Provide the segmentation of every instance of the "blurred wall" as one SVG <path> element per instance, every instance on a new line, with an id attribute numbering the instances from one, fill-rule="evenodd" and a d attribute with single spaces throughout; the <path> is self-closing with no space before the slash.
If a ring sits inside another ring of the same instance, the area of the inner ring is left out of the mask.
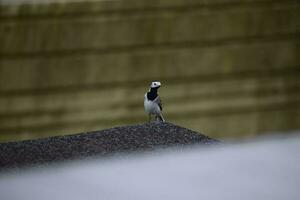
<path id="1" fill-rule="evenodd" d="M 4 3 L 0 4 L 0 141 L 80 132 L 120 125 L 144 122 L 148 119 L 143 110 L 143 98 L 151 80 L 160 80 L 163 85 L 160 92 L 164 105 L 164 113 L 167 120 L 217 138 L 228 137 L 249 137 L 264 132 L 300 129 L 300 3 L 296 0 L 163 0 L 156 1 L 141 0 L 122 0 L 118 1 L 102 1 L 67 3 L 35 4 L 29 3 L 16 4 Z"/>

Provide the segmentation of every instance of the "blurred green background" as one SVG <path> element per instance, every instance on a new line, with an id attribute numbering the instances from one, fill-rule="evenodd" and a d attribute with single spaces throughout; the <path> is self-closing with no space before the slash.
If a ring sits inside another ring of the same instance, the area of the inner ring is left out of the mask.
<path id="1" fill-rule="evenodd" d="M 0 2 L 0 142 L 83 132 L 118 126 L 145 122 L 148 118 L 143 109 L 143 98 L 152 80 L 158 80 L 162 82 L 160 93 L 164 106 L 164 116 L 169 121 L 216 138 L 249 138 L 265 133 L 300 129 L 300 2 L 295 0 L 159 0 L 79 1 L 75 2 L 54 0 L 49 3 L 28 0 L 14 1 L 5 0 Z"/>

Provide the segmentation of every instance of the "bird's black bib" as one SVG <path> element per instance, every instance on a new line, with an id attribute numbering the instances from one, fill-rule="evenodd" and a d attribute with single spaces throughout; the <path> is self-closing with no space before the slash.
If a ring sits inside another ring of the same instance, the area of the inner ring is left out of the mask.
<path id="1" fill-rule="evenodd" d="M 149 92 L 147 92 L 147 99 L 152 101 L 158 96 L 157 91 L 157 89 L 155 88 L 151 88 Z"/>

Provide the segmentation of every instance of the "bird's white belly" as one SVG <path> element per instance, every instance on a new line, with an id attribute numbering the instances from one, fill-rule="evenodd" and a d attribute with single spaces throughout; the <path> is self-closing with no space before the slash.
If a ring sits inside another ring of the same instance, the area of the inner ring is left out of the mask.
<path id="1" fill-rule="evenodd" d="M 144 101 L 144 107 L 146 112 L 150 114 L 158 114 L 160 113 L 160 109 L 158 105 L 155 103 L 153 103 L 153 102 L 146 99 Z"/>

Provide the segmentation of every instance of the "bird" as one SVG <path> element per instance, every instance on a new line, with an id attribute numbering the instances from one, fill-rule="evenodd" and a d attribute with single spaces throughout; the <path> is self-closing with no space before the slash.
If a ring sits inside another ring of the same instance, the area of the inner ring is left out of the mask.
<path id="1" fill-rule="evenodd" d="M 163 116 L 162 113 L 162 104 L 160 98 L 158 94 L 158 90 L 161 86 L 161 83 L 158 81 L 153 81 L 150 86 L 150 87 L 149 91 L 145 94 L 144 99 L 144 108 L 146 112 L 149 116 L 149 122 L 151 122 L 151 116 L 154 115 L 157 121 L 161 121 L 163 122 L 165 121 Z"/>

